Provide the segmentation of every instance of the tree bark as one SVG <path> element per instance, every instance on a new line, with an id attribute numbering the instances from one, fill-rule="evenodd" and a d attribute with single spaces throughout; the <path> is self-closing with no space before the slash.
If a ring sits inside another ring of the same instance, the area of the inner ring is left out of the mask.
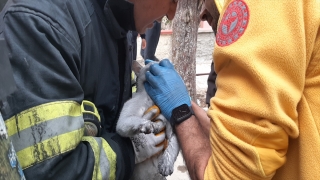
<path id="1" fill-rule="evenodd" d="M 198 29 L 200 21 L 199 15 L 201 6 L 200 8 L 199 4 L 200 0 L 179 0 L 176 13 L 173 20 L 172 33 L 172 61 L 177 71 L 180 75 L 184 81 L 189 92 L 190 96 L 195 103 L 196 101 L 196 57 L 197 39 Z"/>

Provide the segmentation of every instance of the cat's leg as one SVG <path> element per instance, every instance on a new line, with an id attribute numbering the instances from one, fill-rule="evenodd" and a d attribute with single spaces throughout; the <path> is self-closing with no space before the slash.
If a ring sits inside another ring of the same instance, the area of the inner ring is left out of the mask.
<path id="1" fill-rule="evenodd" d="M 167 176 L 172 174 L 174 169 L 174 164 L 176 160 L 179 153 L 180 148 L 179 145 L 178 140 L 176 136 L 173 132 L 170 123 L 167 123 L 166 128 L 166 135 L 168 139 L 168 145 L 166 149 L 165 149 L 163 153 L 160 157 L 158 166 L 159 170 L 159 173 L 163 175 L 163 176 Z"/>

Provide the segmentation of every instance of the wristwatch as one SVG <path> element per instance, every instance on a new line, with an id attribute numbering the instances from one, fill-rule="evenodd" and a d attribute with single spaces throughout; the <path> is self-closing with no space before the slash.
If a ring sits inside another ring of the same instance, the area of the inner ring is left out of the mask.
<path id="1" fill-rule="evenodd" d="M 190 108 L 187 104 L 183 104 L 179 106 L 172 110 L 172 113 L 170 121 L 173 128 L 176 124 L 177 125 L 188 119 L 193 115 L 194 115 L 194 113 L 191 107 Z"/>

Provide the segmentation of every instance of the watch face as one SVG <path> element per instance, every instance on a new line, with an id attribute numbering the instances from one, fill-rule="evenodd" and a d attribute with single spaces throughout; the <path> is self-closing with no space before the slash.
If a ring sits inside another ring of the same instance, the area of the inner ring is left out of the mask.
<path id="1" fill-rule="evenodd" d="M 184 104 L 176 108 L 172 111 L 172 122 L 175 124 L 179 124 L 184 121 L 190 118 L 193 114 L 193 113 L 191 109 L 187 104 Z"/>
<path id="2" fill-rule="evenodd" d="M 176 114 L 178 117 L 176 118 L 178 118 L 187 114 L 190 112 L 189 107 L 185 104 L 181 106 L 180 105 L 176 112 Z"/>

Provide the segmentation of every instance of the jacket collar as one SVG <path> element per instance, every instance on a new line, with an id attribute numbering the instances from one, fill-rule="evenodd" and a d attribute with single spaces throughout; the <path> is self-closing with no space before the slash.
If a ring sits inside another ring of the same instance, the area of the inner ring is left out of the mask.
<path id="1" fill-rule="evenodd" d="M 225 3 L 226 0 L 214 0 L 217 8 L 220 14 L 222 10 L 224 5 L 225 5 L 226 1 Z"/>
<path id="2" fill-rule="evenodd" d="M 118 39 L 118 38 L 122 38 L 126 36 L 126 35 L 129 30 L 136 31 L 134 19 L 133 10 L 134 5 L 131 3 L 125 0 L 106 0 L 106 2 L 104 6 L 104 13 L 108 22 L 105 22 L 111 26 L 107 26 L 113 28 L 109 28 L 110 31 L 113 36 Z"/>

